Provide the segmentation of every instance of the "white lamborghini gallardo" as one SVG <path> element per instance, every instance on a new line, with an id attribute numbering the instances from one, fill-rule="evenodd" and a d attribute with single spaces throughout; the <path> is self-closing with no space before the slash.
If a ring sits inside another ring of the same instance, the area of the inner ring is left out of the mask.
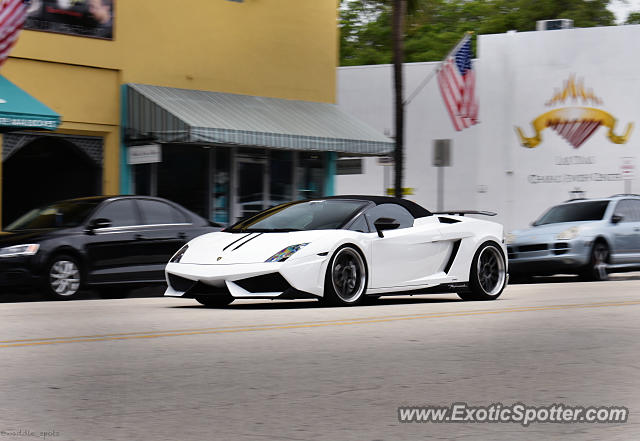
<path id="1" fill-rule="evenodd" d="M 317 298 L 331 305 L 355 305 L 365 300 L 385 295 L 430 292 L 456 292 L 464 300 L 492 300 L 499 297 L 507 282 L 507 263 L 502 224 L 463 216 L 469 213 L 490 215 L 494 213 L 460 211 L 435 214 L 408 200 L 374 196 L 337 196 L 323 199 L 291 202 L 271 208 L 220 231 L 195 238 L 178 251 L 166 266 L 167 296 L 194 298 L 202 304 L 212 306 L 227 305 L 235 299 L 252 298 Z"/>

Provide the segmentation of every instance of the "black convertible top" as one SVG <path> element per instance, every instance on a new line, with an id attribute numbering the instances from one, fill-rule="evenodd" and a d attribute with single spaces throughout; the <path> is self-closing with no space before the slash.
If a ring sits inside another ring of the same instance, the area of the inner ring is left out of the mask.
<path id="1" fill-rule="evenodd" d="M 324 198 L 320 198 L 317 200 L 332 199 L 341 199 L 360 200 L 371 201 L 377 205 L 386 204 L 396 204 L 401 206 L 407 210 L 415 218 L 427 217 L 433 215 L 429 211 L 416 203 L 412 201 L 400 198 L 384 196 L 349 195 L 340 195 L 338 196 L 332 196 Z"/>

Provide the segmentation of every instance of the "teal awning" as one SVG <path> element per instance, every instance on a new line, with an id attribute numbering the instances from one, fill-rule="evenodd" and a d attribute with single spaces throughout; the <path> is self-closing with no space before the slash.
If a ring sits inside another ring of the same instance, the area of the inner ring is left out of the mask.
<path id="1" fill-rule="evenodd" d="M 60 124 L 60 116 L 48 107 L 12 83 L 0 74 L 0 131 L 5 132 L 14 130 L 31 129 L 35 129 L 56 130 Z"/>

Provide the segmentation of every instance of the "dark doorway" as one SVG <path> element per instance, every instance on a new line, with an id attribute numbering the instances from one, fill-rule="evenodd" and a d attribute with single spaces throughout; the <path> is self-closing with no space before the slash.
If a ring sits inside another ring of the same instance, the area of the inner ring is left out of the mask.
<path id="1" fill-rule="evenodd" d="M 59 200 L 101 194 L 102 169 L 89 156 L 72 143 L 62 138 L 44 136 L 29 143 L 9 157 L 2 165 L 2 186 L 3 198 L 2 225 L 6 225 L 31 209 Z"/>

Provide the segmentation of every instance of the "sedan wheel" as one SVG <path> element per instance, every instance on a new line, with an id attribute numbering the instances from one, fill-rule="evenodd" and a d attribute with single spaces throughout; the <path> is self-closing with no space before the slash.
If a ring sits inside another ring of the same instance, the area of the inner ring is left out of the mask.
<path id="1" fill-rule="evenodd" d="M 328 267 L 325 282 L 325 290 L 322 302 L 333 305 L 356 305 L 361 301 L 366 289 L 367 283 L 367 273 L 365 264 L 363 259 L 359 252 L 350 246 L 345 246 L 337 251 L 331 260 Z"/>
<path id="2" fill-rule="evenodd" d="M 59 300 L 72 298 L 78 294 L 82 283 L 80 267 L 76 259 L 70 256 L 58 256 L 50 263 L 47 278 L 47 294 L 51 297 Z"/>
<path id="3" fill-rule="evenodd" d="M 503 253 L 495 244 L 489 242 L 482 245 L 474 257 L 470 273 L 469 291 L 457 293 L 463 300 L 493 300 L 498 298 L 504 289 L 507 280 L 506 269 L 506 262 Z"/>

